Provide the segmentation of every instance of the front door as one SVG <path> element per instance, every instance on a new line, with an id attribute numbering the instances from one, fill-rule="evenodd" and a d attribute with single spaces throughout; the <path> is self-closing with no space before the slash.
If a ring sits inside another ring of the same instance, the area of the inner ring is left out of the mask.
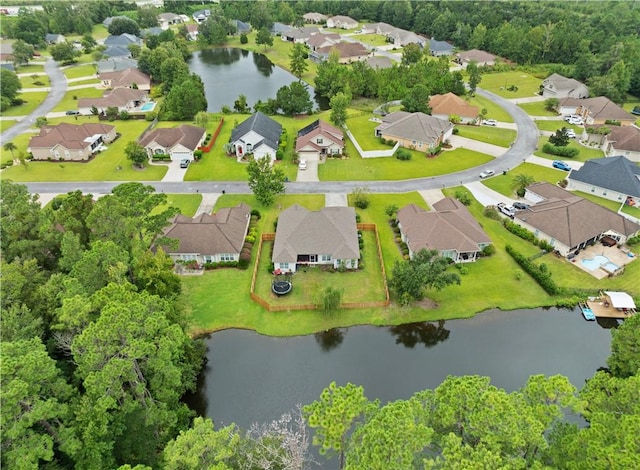
<path id="1" fill-rule="evenodd" d="M 309 262 L 312 263 L 316 263 L 317 261 L 317 255 L 309 255 Z"/>

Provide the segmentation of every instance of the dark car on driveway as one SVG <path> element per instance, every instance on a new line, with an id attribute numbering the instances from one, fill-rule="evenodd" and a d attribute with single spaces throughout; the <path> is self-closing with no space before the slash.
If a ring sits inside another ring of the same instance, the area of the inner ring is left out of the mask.
<path id="1" fill-rule="evenodd" d="M 516 202 L 513 203 L 513 208 L 517 210 L 524 210 L 529 209 L 530 206 L 528 204 L 521 202 L 516 201 Z"/>
<path id="2" fill-rule="evenodd" d="M 180 168 L 188 168 L 190 161 L 189 159 L 182 159 L 180 163 Z"/>
<path id="3" fill-rule="evenodd" d="M 69 110 L 65 112 L 65 115 L 70 115 L 68 116 L 74 115 L 78 115 L 81 113 L 77 110 Z"/>

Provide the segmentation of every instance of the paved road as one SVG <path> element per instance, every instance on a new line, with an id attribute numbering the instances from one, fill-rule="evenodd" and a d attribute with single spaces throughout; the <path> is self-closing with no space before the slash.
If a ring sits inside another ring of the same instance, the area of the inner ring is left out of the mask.
<path id="1" fill-rule="evenodd" d="M 58 65 L 53 59 L 48 59 L 44 65 L 44 69 L 49 78 L 51 85 L 48 95 L 42 103 L 34 111 L 19 122 L 4 132 L 0 136 L 0 141 L 4 143 L 10 141 L 20 134 L 28 130 L 33 124 L 38 116 L 44 116 L 51 112 L 54 107 L 60 102 L 66 93 L 67 83 L 65 75 L 63 74 Z"/>

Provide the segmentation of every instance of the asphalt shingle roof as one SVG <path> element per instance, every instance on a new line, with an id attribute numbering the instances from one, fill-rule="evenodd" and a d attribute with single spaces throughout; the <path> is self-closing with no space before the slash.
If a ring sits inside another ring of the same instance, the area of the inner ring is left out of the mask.
<path id="1" fill-rule="evenodd" d="M 569 179 L 600 187 L 635 197 L 640 197 L 640 168 L 624 156 L 615 156 L 589 160 L 579 169 L 571 172 Z"/>

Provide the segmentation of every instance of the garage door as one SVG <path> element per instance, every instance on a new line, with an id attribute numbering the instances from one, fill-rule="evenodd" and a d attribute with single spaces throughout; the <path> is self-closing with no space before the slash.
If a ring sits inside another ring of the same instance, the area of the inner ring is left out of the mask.
<path id="1" fill-rule="evenodd" d="M 173 152 L 171 156 L 173 161 L 174 160 L 191 159 L 193 158 L 189 152 Z"/>

